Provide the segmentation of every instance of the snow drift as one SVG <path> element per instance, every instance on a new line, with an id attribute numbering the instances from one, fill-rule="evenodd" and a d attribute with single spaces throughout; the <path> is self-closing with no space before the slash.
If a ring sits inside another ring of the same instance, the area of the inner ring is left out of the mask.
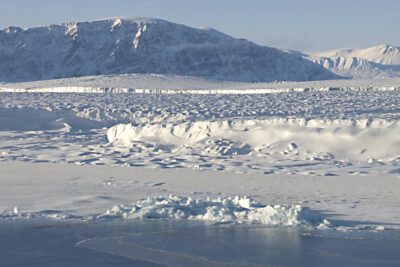
<path id="1" fill-rule="evenodd" d="M 362 119 L 357 120 L 301 119 L 273 118 L 267 119 L 204 121 L 157 124 L 148 123 L 143 125 L 119 124 L 108 129 L 107 136 L 109 143 L 118 146 L 129 146 L 136 142 L 152 143 L 165 146 L 172 153 L 190 153 L 199 152 L 206 155 L 224 156 L 247 155 L 270 155 L 276 153 L 299 159 L 313 159 L 324 158 L 346 160 L 364 161 L 377 159 L 386 161 L 395 159 L 399 156 L 400 138 L 400 126 L 397 121 Z"/>
<path id="2" fill-rule="evenodd" d="M 102 123 L 78 117 L 72 112 L 67 110 L 59 111 L 37 108 L 26 108 L 20 107 L 4 108 L 0 107 L 0 131 L 62 131 L 67 132 L 71 130 L 86 130 L 94 128 L 98 128 L 102 126 Z"/>

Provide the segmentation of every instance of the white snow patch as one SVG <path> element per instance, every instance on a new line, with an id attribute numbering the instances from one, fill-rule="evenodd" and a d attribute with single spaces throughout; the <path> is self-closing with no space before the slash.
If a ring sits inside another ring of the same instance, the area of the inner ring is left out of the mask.
<path id="1" fill-rule="evenodd" d="M 76 36 L 78 33 L 78 27 L 77 23 L 73 22 L 69 22 L 68 24 L 67 22 L 67 30 L 65 34 L 71 36 Z"/>
<path id="2" fill-rule="evenodd" d="M 141 36 L 146 30 L 147 29 L 147 25 L 145 23 L 139 22 L 138 21 L 137 27 L 137 31 L 134 38 L 133 45 L 136 50 L 138 48 Z"/>
<path id="3" fill-rule="evenodd" d="M 131 138 L 130 134 L 133 130 L 134 132 L 134 127 L 130 124 L 119 124 L 110 128 L 107 132 L 107 140 L 111 143 L 118 142 L 123 144 L 124 145 L 129 145 L 131 142 Z"/>
<path id="4" fill-rule="evenodd" d="M 139 201 L 132 205 L 117 205 L 99 217 L 104 218 L 146 219 L 183 219 L 215 222 L 220 223 L 251 224 L 260 224 L 270 226 L 318 226 L 329 225 L 328 221 L 324 219 L 319 215 L 300 205 L 263 205 L 249 198 L 236 196 L 221 198 L 194 199 L 184 196 L 177 196 L 171 195 L 167 197 L 160 196 L 158 197 L 150 197 L 144 200 Z"/>
<path id="5" fill-rule="evenodd" d="M 117 18 L 115 19 L 114 19 L 111 31 L 112 31 L 116 28 L 120 27 L 122 24 L 122 20 L 121 18 Z"/>

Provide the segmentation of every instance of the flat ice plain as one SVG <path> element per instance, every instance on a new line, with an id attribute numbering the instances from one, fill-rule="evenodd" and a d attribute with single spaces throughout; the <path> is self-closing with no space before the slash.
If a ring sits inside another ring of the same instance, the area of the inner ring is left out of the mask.
<path id="1" fill-rule="evenodd" d="M 261 84 L 227 83 L 175 76 L 153 75 L 124 75 L 76 78 L 15 84 L 0 84 L 0 218 L 5 221 L 24 220 L 54 220 L 66 222 L 93 222 L 109 219 L 132 221 L 139 219 L 168 219 L 217 224 L 254 225 L 270 227 L 293 227 L 317 231 L 335 231 L 348 233 L 356 231 L 383 232 L 398 231 L 400 227 L 400 79 Z"/>

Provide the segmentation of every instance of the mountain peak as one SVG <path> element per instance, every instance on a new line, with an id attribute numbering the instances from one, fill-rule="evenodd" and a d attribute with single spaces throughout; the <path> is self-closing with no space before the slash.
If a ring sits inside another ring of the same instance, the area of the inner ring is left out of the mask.
<path id="1" fill-rule="evenodd" d="M 9 33 L 16 33 L 22 31 L 23 31 L 23 29 L 19 27 L 10 26 L 12 27 L 8 27 L 4 29 L 4 32 Z"/>
<path id="2" fill-rule="evenodd" d="M 110 25 L 115 25 L 113 26 L 124 24 L 176 24 L 162 19 L 147 17 L 130 17 L 118 16 L 116 17 L 112 17 L 95 20 L 91 21 L 79 22 L 73 22 L 71 23 L 82 24 L 80 25 L 87 24 Z"/>
<path id="3" fill-rule="evenodd" d="M 368 48 L 371 50 L 375 50 L 383 54 L 400 54 L 400 47 L 398 47 L 386 44 L 382 44 L 374 47 Z"/>

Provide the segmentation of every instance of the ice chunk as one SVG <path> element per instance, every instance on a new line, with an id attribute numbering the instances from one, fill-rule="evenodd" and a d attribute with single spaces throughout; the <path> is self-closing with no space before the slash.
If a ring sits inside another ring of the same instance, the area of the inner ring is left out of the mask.
<path id="1" fill-rule="evenodd" d="M 219 197 L 214 199 L 208 198 L 204 199 L 193 199 L 189 197 L 171 195 L 167 197 L 162 196 L 149 198 L 138 202 L 132 205 L 116 205 L 98 218 L 116 218 L 139 219 L 184 219 L 206 221 L 221 223 L 248 224 L 260 224 L 270 226 L 317 226 L 328 223 L 320 215 L 306 208 L 299 205 L 263 205 L 247 197 L 227 197 L 223 198 Z"/>

